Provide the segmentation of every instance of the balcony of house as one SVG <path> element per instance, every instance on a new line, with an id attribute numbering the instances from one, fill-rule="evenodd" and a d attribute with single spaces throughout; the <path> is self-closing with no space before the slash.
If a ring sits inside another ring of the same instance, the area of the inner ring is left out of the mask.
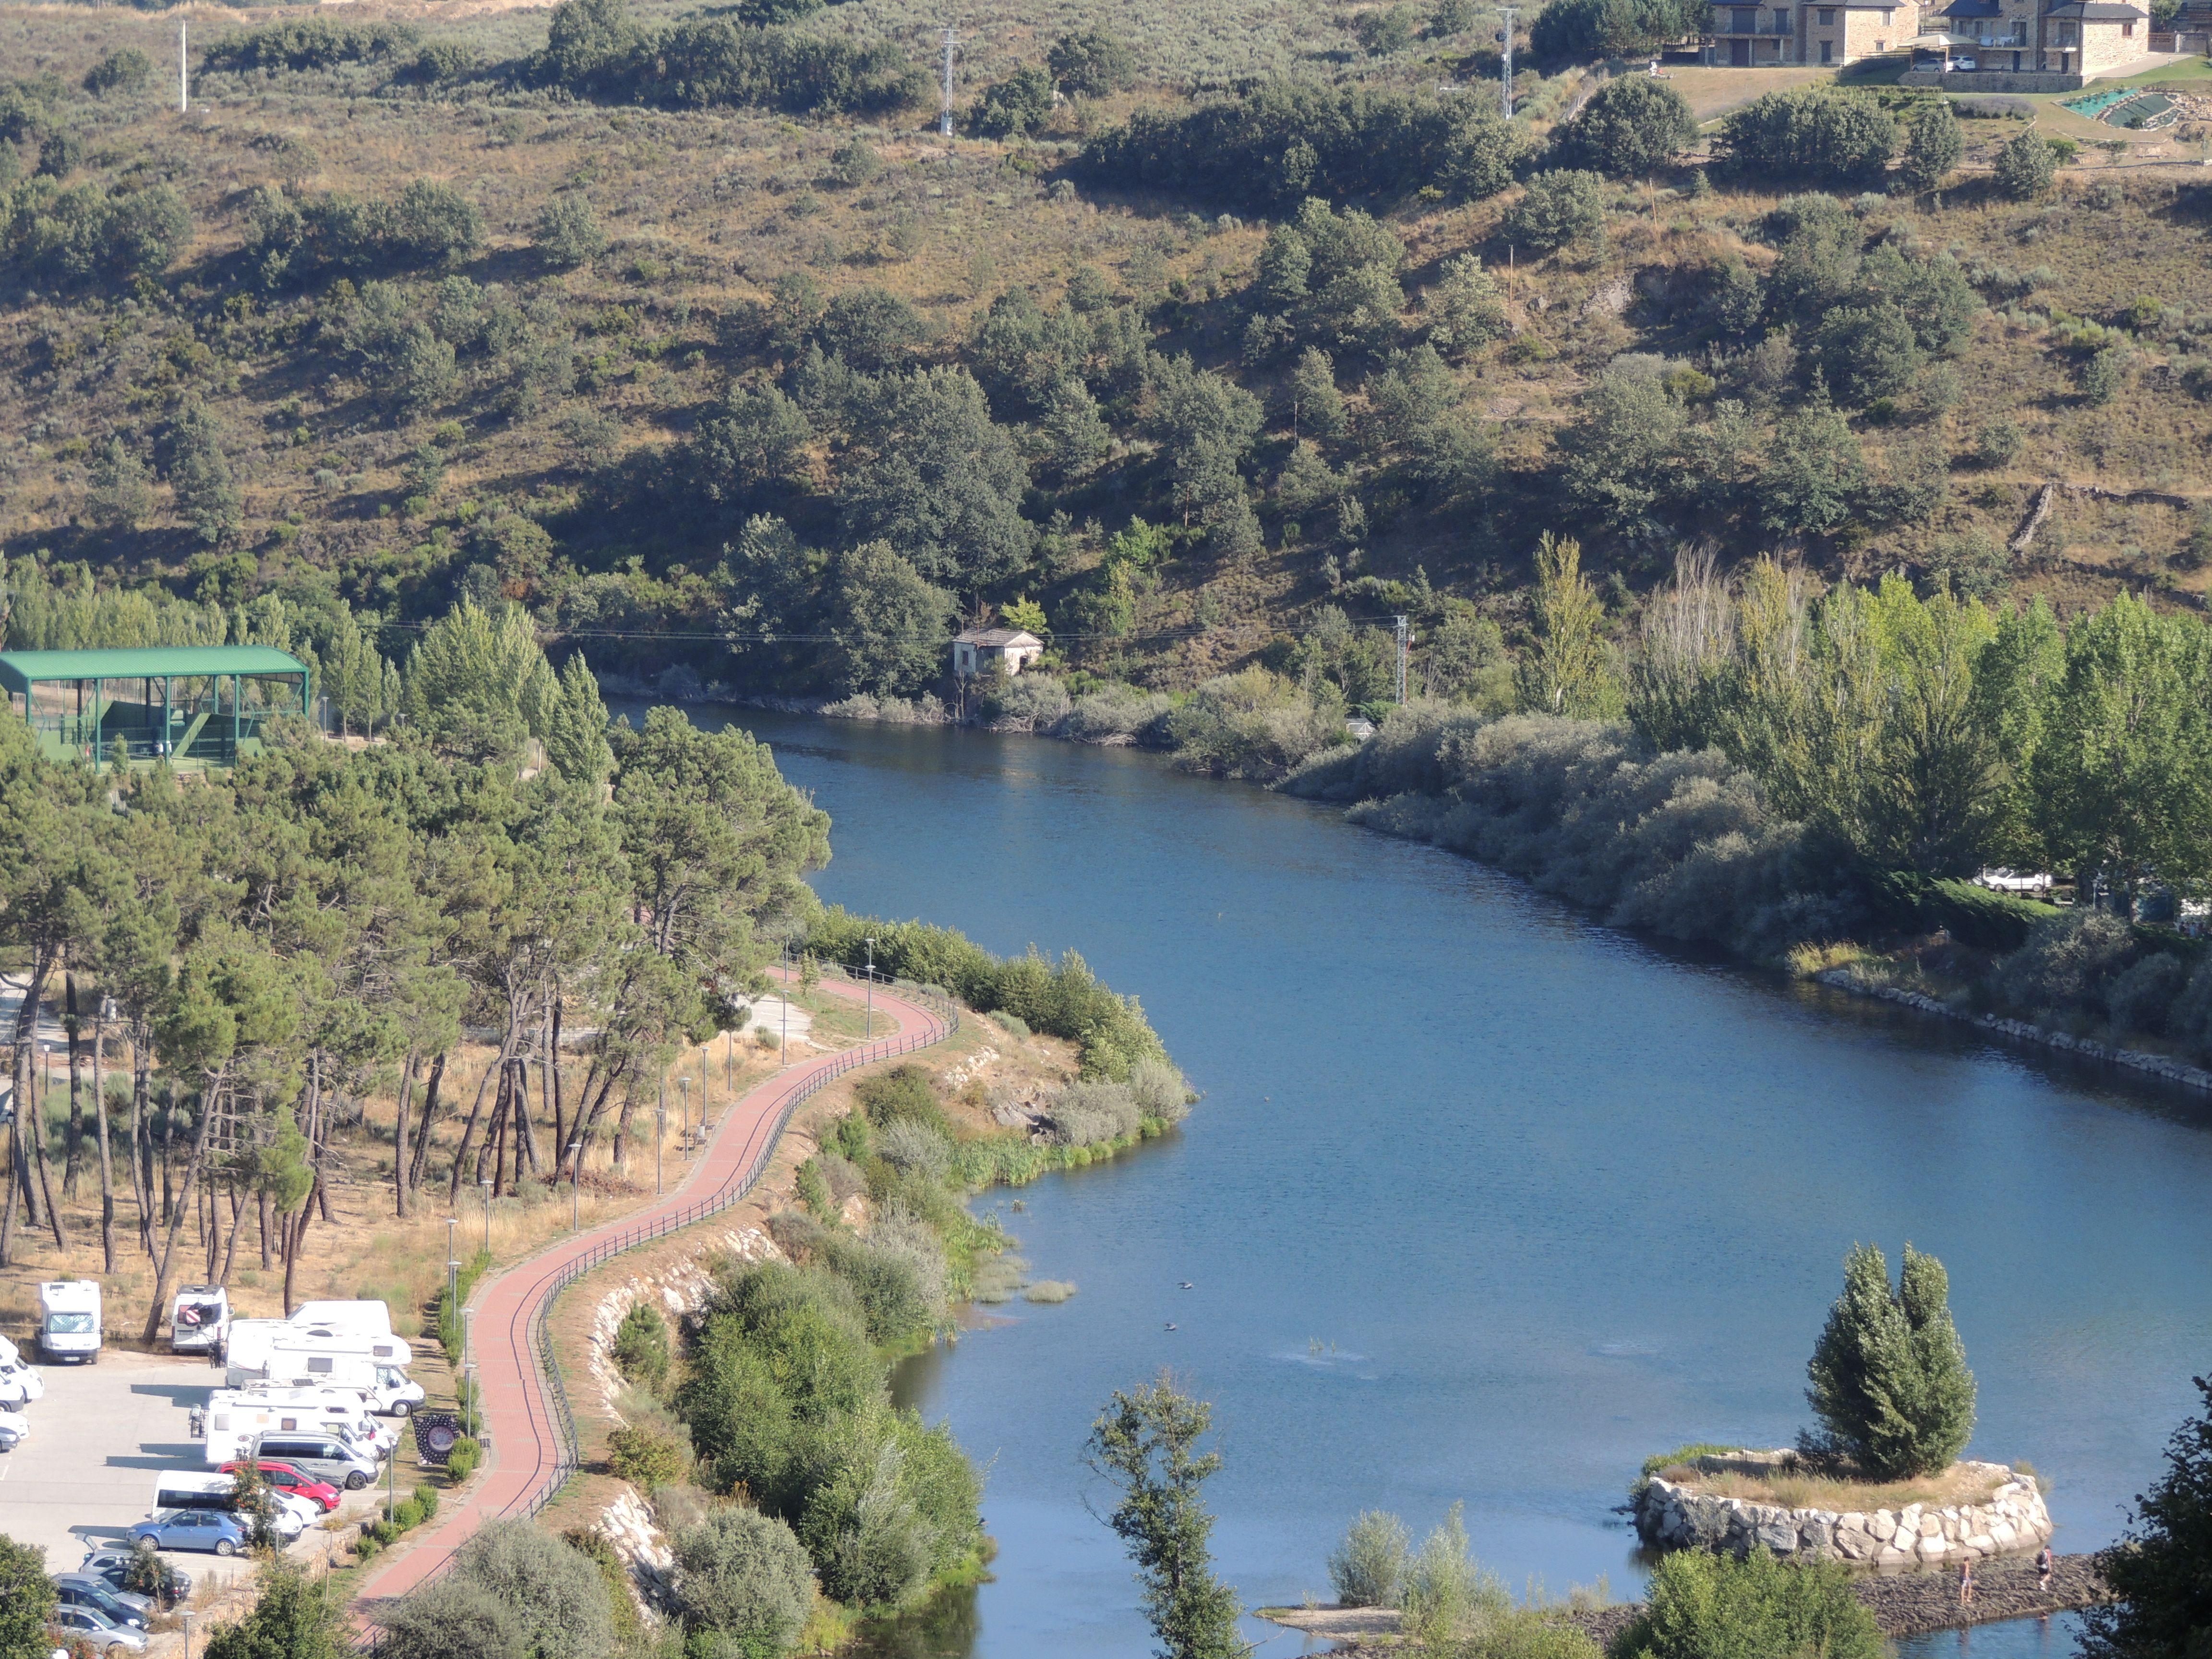
<path id="1" fill-rule="evenodd" d="M 1737 10 L 1716 12 L 1709 33 L 1715 40 L 1786 39 L 1794 36 L 1794 27 L 1786 15 Z"/>

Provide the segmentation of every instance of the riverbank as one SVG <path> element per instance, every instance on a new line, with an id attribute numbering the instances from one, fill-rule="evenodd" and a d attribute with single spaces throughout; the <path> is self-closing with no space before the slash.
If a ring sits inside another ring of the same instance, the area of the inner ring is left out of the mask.
<path id="1" fill-rule="evenodd" d="M 2045 1618 L 2086 1608 L 2108 1599 L 2092 1554 L 2057 1556 L 2050 1583 L 2045 1588 L 2032 1560 L 1993 1562 L 1976 1568 L 1973 1602 L 1962 1605 L 1954 1573 L 1909 1572 L 1867 1574 L 1853 1580 L 1853 1593 L 1872 1613 L 1883 1634 L 1893 1640 L 2029 1618 Z M 1395 1652 L 1399 1615 L 1389 1609 L 1329 1607 L 1262 1609 L 1258 1615 L 1277 1624 L 1339 1643 L 1338 1659 L 1380 1659 Z M 1601 1648 L 1608 1647 L 1644 1610 L 1641 1602 L 1624 1602 L 1592 1608 L 1561 1608 L 1559 1620 L 1580 1629 Z"/>

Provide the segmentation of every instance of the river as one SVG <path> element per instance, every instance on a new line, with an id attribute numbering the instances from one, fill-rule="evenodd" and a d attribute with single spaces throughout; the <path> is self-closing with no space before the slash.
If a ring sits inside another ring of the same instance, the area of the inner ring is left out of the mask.
<path id="1" fill-rule="evenodd" d="M 2196 1397 L 2188 1379 L 2212 1361 L 2212 1108 L 1924 1018 L 1668 951 L 1591 922 L 1484 866 L 1346 826 L 1335 810 L 1172 772 L 1158 756 L 939 728 L 900 728 L 722 711 L 774 744 L 782 770 L 832 814 L 835 860 L 815 883 L 827 901 L 956 926 L 997 951 L 1075 947 L 1115 988 L 1133 993 L 1205 1098 L 1180 1132 L 1113 1163 L 980 1200 L 1001 1210 L 1036 1272 L 1081 1287 L 1063 1306 L 1028 1307 L 902 1367 L 898 1389 L 988 1466 L 987 1524 L 1000 1543 L 994 1580 L 904 1650 L 978 1659 L 1130 1656 L 1150 1649 L 1125 1559 L 1078 1452 L 1109 1394 L 1168 1367 L 1214 1405 L 1224 1468 L 1209 1487 L 1219 1566 L 1249 1606 L 1329 1598 L 1324 1558 L 1358 1509 L 1394 1510 L 1419 1534 L 1462 1499 L 1476 1553 L 1511 1585 L 1641 1587 L 1634 1535 L 1616 1508 L 1643 1457 L 1693 1438 L 1783 1445 L 1806 1424 L 1804 1365 L 1855 1240 L 1938 1254 L 1981 1394 L 1972 1455 L 2031 1461 L 2048 1480 L 2062 1551 L 2109 1543 Z M 2072 1647 L 2063 1623 L 1976 1632 L 1975 1659 L 2055 1659 Z M 1958 1652 L 1950 1637 L 1910 1645 L 1914 1656 Z M 1302 1644 L 1255 1623 L 1274 1655 Z"/>

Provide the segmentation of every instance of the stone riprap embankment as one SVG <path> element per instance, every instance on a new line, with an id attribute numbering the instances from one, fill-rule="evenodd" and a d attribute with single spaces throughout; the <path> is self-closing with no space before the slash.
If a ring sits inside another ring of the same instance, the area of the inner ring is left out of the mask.
<path id="1" fill-rule="evenodd" d="M 2212 1093 L 2212 1072 L 2174 1059 L 2049 1030 L 2033 1024 L 1956 1006 L 1928 994 L 1869 980 L 1847 967 L 1825 970 L 1813 976 L 1818 982 L 1855 994 L 1875 998 L 1940 1017 L 1965 1021 L 1996 1035 L 2040 1045 L 2082 1058 L 2127 1067 L 2185 1087 Z"/>
<path id="2" fill-rule="evenodd" d="M 1954 1474 L 1985 1483 L 1987 1495 L 1969 1504 L 1914 1504 L 1893 1510 L 1846 1511 L 1789 1507 L 1701 1490 L 1698 1485 L 1654 1475 L 1636 1498 L 1635 1515 L 1639 1534 L 1651 1546 L 1673 1549 L 1703 1549 L 1742 1556 L 1761 1545 L 1778 1555 L 1834 1559 L 1881 1568 L 1947 1565 L 2039 1548 L 2053 1534 L 2050 1515 L 2033 1480 L 2001 1464 L 1967 1462 L 1954 1466 Z M 1796 1462 L 1792 1453 L 1748 1451 L 1698 1458 L 1684 1467 L 1703 1476 L 1736 1474 L 1759 1479 L 1785 1474 Z"/>

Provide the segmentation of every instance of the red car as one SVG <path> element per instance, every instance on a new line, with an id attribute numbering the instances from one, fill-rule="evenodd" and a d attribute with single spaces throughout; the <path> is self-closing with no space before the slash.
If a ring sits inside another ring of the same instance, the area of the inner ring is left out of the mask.
<path id="1" fill-rule="evenodd" d="M 326 1513 L 337 1508 L 343 1493 L 337 1488 L 305 1474 L 291 1465 L 276 1461 L 258 1461 L 257 1466 L 267 1483 L 317 1503 Z M 236 1474 L 243 1466 L 241 1461 L 222 1464 L 221 1472 Z"/>

